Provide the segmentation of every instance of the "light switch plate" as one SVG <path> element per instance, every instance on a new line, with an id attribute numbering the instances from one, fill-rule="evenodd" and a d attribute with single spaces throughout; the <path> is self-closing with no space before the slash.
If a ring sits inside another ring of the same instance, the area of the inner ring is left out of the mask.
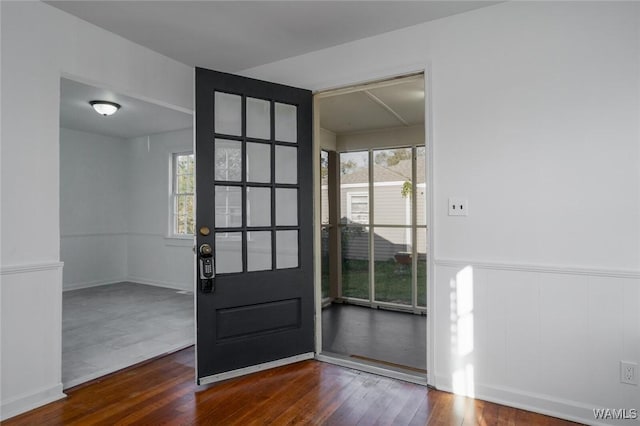
<path id="1" fill-rule="evenodd" d="M 452 197 L 448 199 L 448 216 L 468 216 L 468 200 L 462 198 L 456 197 Z"/>

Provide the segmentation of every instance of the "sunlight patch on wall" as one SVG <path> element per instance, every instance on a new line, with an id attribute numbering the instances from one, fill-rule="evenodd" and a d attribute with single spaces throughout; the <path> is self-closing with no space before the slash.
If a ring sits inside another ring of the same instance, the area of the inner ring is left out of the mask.
<path id="1" fill-rule="evenodd" d="M 454 393 L 475 397 L 473 354 L 474 348 L 474 319 L 473 315 L 474 305 L 474 294 L 473 269 L 470 265 L 457 272 L 456 276 L 450 280 L 450 289 L 451 349 L 451 359 L 453 368 L 452 383 Z"/>

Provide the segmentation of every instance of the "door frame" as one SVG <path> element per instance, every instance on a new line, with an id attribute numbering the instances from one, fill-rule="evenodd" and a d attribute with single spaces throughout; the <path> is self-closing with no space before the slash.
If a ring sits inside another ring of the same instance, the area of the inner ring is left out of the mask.
<path id="1" fill-rule="evenodd" d="M 124 88 L 63 70 L 60 70 L 58 77 L 58 93 L 57 102 L 59 107 L 61 101 L 60 86 L 60 82 L 63 78 L 68 80 L 106 90 L 155 105 L 193 116 L 192 117 L 192 145 L 195 154 L 195 101 L 193 110 L 143 95 L 137 92 L 133 92 L 129 89 Z M 56 110 L 57 115 L 56 119 L 58 131 L 57 150 L 56 160 L 58 175 L 59 176 L 61 167 L 60 158 L 60 142 L 59 138 L 60 130 L 60 111 Z M 58 338 L 61 340 L 62 336 L 62 307 L 59 316 Z M 62 366 L 62 344 L 59 347 L 59 370 L 61 378 Z M 63 277 L 61 275 L 60 282 L 60 301 L 62 301 L 62 295 L 65 291 L 63 287 Z M 60 248 L 61 242 L 60 222 L 58 219 L 58 248 Z M 58 187 L 58 215 L 60 215 L 61 204 L 60 203 L 60 193 Z M 196 282 L 195 259 L 194 261 L 194 274 L 193 289 L 195 290 Z M 59 260 L 61 267 L 61 273 L 64 274 L 64 262 Z M 195 291 L 194 292 L 194 310 L 195 308 Z M 192 242 L 195 246 L 195 235 Z M 194 324 L 194 340 L 196 330 Z M 64 388 L 62 393 L 66 395 Z"/>
<path id="2" fill-rule="evenodd" d="M 388 73 L 380 72 L 358 78 L 340 78 L 313 90 L 313 145 L 314 229 L 314 279 L 315 301 L 315 353 L 316 359 L 371 372 L 386 375 L 407 381 L 435 386 L 435 309 L 435 269 L 434 253 L 436 232 L 434 228 L 435 223 L 434 194 L 434 161 L 431 92 L 432 94 L 431 63 L 408 66 Z M 423 73 L 425 94 L 425 141 L 427 168 L 426 199 L 428 203 L 426 224 L 428 235 L 429 253 L 427 261 L 426 318 L 426 354 L 427 376 L 426 383 L 415 376 L 407 375 L 390 370 L 371 366 L 350 360 L 330 357 L 322 354 L 322 308 L 321 277 L 321 217 L 319 213 L 321 204 L 321 196 L 320 157 L 321 153 L 320 138 L 320 120 L 318 104 L 319 95 L 327 92 L 350 88 L 374 82 L 401 77 L 418 73 Z"/>

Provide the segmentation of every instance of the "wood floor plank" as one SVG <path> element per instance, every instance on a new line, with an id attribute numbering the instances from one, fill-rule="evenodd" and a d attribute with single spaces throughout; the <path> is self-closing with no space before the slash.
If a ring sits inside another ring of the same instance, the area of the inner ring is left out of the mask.
<path id="1" fill-rule="evenodd" d="M 379 380 L 373 383 L 369 386 L 365 385 L 367 389 L 358 400 L 354 400 L 354 403 L 351 409 L 346 410 L 341 424 L 355 425 L 364 423 L 369 424 L 369 416 L 374 417 L 377 410 L 377 408 L 375 404 L 379 396 L 389 397 L 389 387 L 393 380 L 386 378 L 380 377 Z"/>
<path id="2" fill-rule="evenodd" d="M 423 398 L 425 397 L 428 390 L 426 387 L 415 387 L 405 397 L 400 411 L 394 420 L 392 424 L 405 425 L 410 424 L 411 420 L 415 415 L 418 408 Z"/>
<path id="3" fill-rule="evenodd" d="M 254 404 L 255 410 L 260 413 L 260 418 L 257 418 L 253 412 L 248 412 L 240 413 L 233 419 L 240 424 L 270 424 L 285 410 L 289 407 L 297 403 L 301 395 L 305 395 L 313 390 L 317 382 L 308 378 L 307 373 L 316 378 L 320 367 L 317 363 L 311 363 L 311 366 L 298 371 L 285 382 L 277 386 L 264 389 L 262 394 L 258 403 Z"/>
<path id="4" fill-rule="evenodd" d="M 343 398 L 330 416 L 326 420 L 325 424 L 330 425 L 341 425 L 348 424 L 346 420 L 347 420 L 354 410 L 358 410 L 358 404 L 362 403 L 364 397 L 367 393 L 370 387 L 375 386 L 379 381 L 381 377 L 370 375 L 359 375 L 356 385 L 353 392 L 346 398 Z"/>
<path id="5" fill-rule="evenodd" d="M 439 426 L 444 426 L 457 425 L 461 424 L 462 419 L 460 418 L 453 405 L 454 399 L 452 394 L 446 393 L 442 393 L 437 396 L 432 414 L 428 420 L 428 425 Z"/>
<path id="6" fill-rule="evenodd" d="M 290 389 L 291 400 L 287 400 L 284 407 L 279 407 L 275 404 L 270 404 L 262 410 L 260 418 L 254 418 L 250 424 L 290 424 L 311 423 L 314 419 L 305 417 L 309 410 L 317 410 L 320 408 L 318 403 L 319 398 L 324 397 L 328 397 L 334 389 L 341 389 L 339 378 L 337 375 L 326 376 L 320 381 L 321 367 L 314 372 L 313 380 L 308 380 L 300 386 Z"/>
<path id="7" fill-rule="evenodd" d="M 197 386 L 194 381 L 193 347 L 122 371 L 69 390 L 67 398 L 4 421 L 3 425 L 207 425 L 305 425 L 309 424 L 364 425 L 489 425 L 570 425 L 574 423 L 538 414 L 429 389 L 416 385 L 315 361 L 305 361 L 206 386 Z"/>
<path id="8" fill-rule="evenodd" d="M 376 392 L 377 396 L 372 402 L 371 409 L 356 423 L 360 426 L 368 426 L 374 424 L 379 424 L 382 416 L 393 406 L 398 405 L 398 396 L 402 391 L 404 383 L 396 380 L 388 380 L 384 392 Z"/>
<path id="9" fill-rule="evenodd" d="M 322 385 L 320 390 L 325 387 L 329 387 L 329 389 L 321 393 L 316 393 L 309 396 L 304 402 L 304 406 L 300 407 L 297 404 L 288 408 L 282 415 L 286 421 L 284 424 L 324 424 L 342 402 L 349 397 L 360 385 L 359 381 L 363 380 L 359 372 L 352 370 L 348 370 L 344 371 L 327 368 L 323 364 L 320 381 Z M 281 420 L 278 417 L 276 421 Z"/>
<path id="10" fill-rule="evenodd" d="M 412 389 L 414 385 L 404 382 L 398 382 L 399 388 L 396 388 L 396 391 L 391 394 L 384 410 L 376 419 L 372 419 L 372 423 L 379 425 L 392 425 L 397 416 L 399 415 L 402 408 L 405 397 Z"/>

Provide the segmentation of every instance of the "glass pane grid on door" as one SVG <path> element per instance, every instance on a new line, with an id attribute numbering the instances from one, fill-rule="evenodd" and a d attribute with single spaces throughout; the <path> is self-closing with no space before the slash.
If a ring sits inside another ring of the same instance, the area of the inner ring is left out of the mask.
<path id="1" fill-rule="evenodd" d="M 216 91 L 214 95 L 214 181 L 215 213 L 214 217 L 216 273 L 235 273 L 295 268 L 299 268 L 299 221 L 300 209 L 297 134 L 297 106 L 270 100 Z"/>
<path id="2" fill-rule="evenodd" d="M 312 353 L 314 348 L 313 250 L 312 243 L 313 199 L 313 176 L 311 167 L 299 167 L 312 161 L 312 95 L 310 91 L 204 69 L 195 68 L 195 121 L 198 199 L 196 217 L 197 260 L 196 264 L 197 344 L 196 378 L 200 385 L 218 381 L 225 374 L 276 360 L 287 360 Z M 287 201 L 295 205 L 276 207 L 277 191 L 280 203 Z M 276 177 L 276 156 L 280 169 Z"/>

